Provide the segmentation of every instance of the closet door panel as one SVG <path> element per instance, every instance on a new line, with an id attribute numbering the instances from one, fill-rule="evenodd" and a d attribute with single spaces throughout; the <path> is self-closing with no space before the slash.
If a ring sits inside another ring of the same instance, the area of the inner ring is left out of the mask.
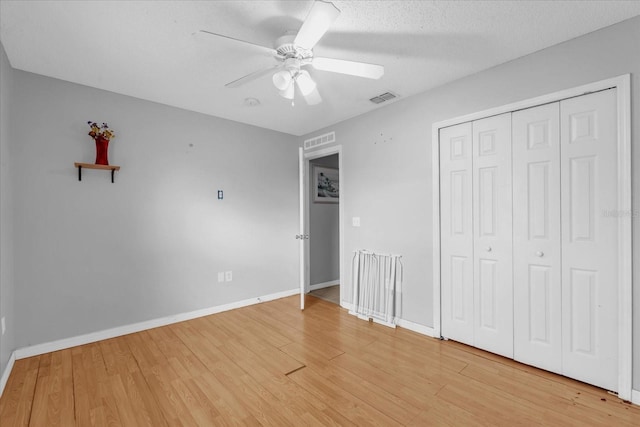
<path id="1" fill-rule="evenodd" d="M 441 242 L 441 312 L 442 336 L 471 345 L 474 343 L 473 328 L 473 232 L 472 209 L 472 131 L 471 122 L 440 130 Z"/>
<path id="2" fill-rule="evenodd" d="M 513 357 L 512 226 L 511 145 L 511 113 L 509 113 L 473 122 L 473 193 L 474 227 L 474 310 L 475 320 L 474 324 L 475 346 L 508 357 Z"/>
<path id="3" fill-rule="evenodd" d="M 562 316 L 563 338 L 563 374 L 611 390 L 617 390 L 617 288 L 617 224 L 616 216 L 617 198 L 617 168 L 616 95 L 615 88 L 566 100 L 560 103 L 561 117 L 562 223 Z"/>
<path id="4" fill-rule="evenodd" d="M 513 238 L 514 292 L 514 359 L 557 373 L 562 371 L 561 289 L 560 172 L 560 157 L 559 102 L 514 112 L 512 118 L 513 132 Z"/>

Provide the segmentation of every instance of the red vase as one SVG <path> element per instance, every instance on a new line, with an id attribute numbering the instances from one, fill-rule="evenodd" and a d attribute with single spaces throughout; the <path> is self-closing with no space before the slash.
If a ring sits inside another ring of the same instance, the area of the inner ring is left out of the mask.
<path id="1" fill-rule="evenodd" d="M 96 159 L 95 164 L 102 165 L 109 165 L 108 160 L 108 148 L 109 140 L 101 136 L 97 136 L 95 139 L 96 145 Z"/>

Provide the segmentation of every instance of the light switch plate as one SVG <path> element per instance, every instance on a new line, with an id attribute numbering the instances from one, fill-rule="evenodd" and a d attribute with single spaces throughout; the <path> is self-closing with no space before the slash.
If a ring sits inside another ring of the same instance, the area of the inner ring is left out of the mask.
<path id="1" fill-rule="evenodd" d="M 224 272 L 218 272 L 218 282 L 221 283 L 219 282 L 224 282 L 225 280 L 225 276 Z"/>

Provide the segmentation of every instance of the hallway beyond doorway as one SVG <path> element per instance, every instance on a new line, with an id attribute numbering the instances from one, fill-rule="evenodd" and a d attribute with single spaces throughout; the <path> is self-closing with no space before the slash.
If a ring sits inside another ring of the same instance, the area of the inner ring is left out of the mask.
<path id="1" fill-rule="evenodd" d="M 310 292 L 309 295 L 316 297 L 335 304 L 340 305 L 340 285 L 331 286 L 324 288 L 318 289 Z"/>

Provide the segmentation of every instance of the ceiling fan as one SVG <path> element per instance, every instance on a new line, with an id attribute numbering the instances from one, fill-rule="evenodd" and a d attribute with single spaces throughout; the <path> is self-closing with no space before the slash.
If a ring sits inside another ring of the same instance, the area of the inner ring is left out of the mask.
<path id="1" fill-rule="evenodd" d="M 320 0 L 316 0 L 313 5 L 306 19 L 298 31 L 288 31 L 276 40 L 273 48 L 268 47 L 201 29 L 200 32 L 237 41 L 259 48 L 273 55 L 278 62 L 275 66 L 254 72 L 226 84 L 225 87 L 234 88 L 279 70 L 272 75 L 273 84 L 278 89 L 281 96 L 293 102 L 296 87 L 309 105 L 315 105 L 322 101 L 315 82 L 303 67 L 310 65 L 317 70 L 333 72 L 374 79 L 379 79 L 384 73 L 384 67 L 380 65 L 323 57 L 314 57 L 313 48 L 340 14 L 340 10 L 335 7 L 332 3 Z"/>

